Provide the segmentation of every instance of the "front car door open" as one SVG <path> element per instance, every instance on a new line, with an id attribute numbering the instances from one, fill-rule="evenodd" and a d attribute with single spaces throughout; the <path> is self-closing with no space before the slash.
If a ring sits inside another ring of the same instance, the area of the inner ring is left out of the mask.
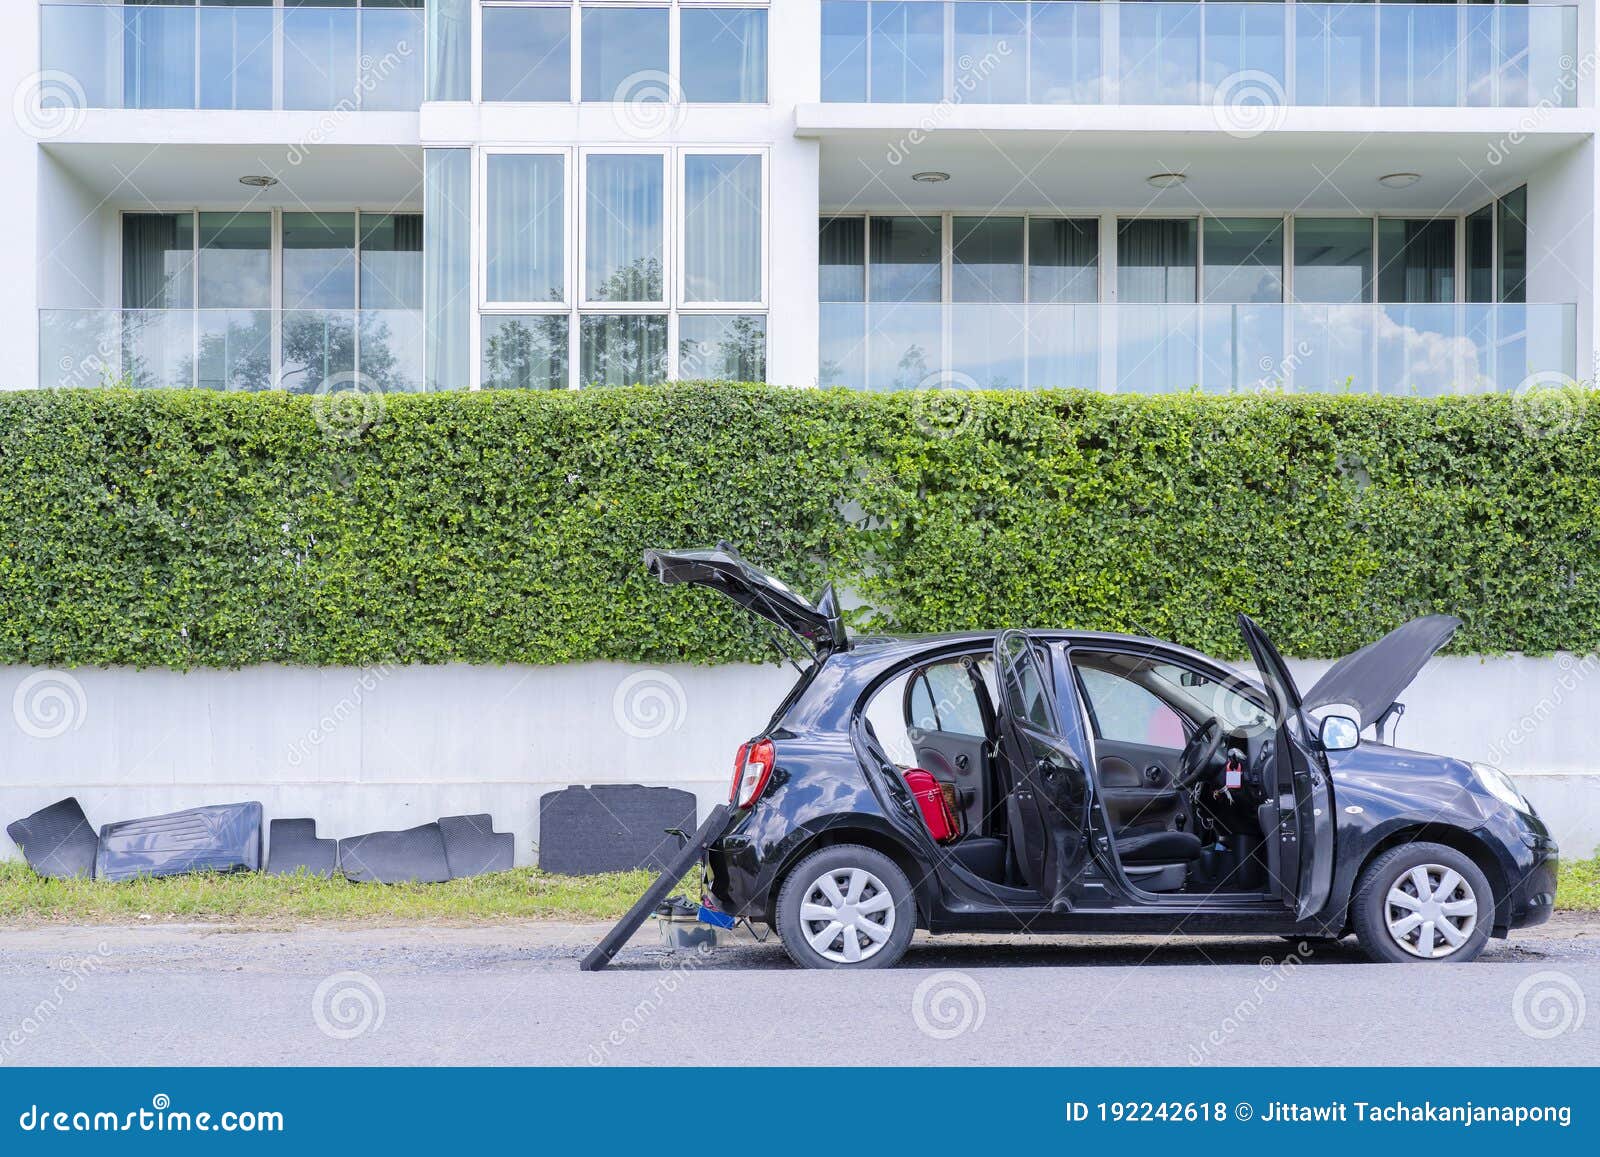
<path id="1" fill-rule="evenodd" d="M 1013 630 L 1003 633 L 995 643 L 995 660 L 1000 692 L 999 732 L 1001 753 L 1009 769 L 1009 788 L 1006 801 L 1008 825 L 1014 856 L 1024 879 L 1059 912 L 1069 909 L 1068 890 L 1087 858 L 1087 833 L 1092 794 L 1086 768 L 1070 749 L 1063 736 L 1056 703 L 1035 643 L 1023 632 Z"/>
<path id="2" fill-rule="evenodd" d="M 1335 818 L 1331 776 L 1320 742 L 1315 738 L 1298 689 L 1280 654 L 1260 627 L 1247 616 L 1239 614 L 1241 633 L 1275 705 L 1275 737 L 1280 819 L 1278 831 L 1281 864 L 1296 864 L 1293 881 L 1286 879 L 1285 903 L 1294 903 L 1297 919 L 1306 920 L 1322 909 L 1331 894 L 1335 836 Z"/>

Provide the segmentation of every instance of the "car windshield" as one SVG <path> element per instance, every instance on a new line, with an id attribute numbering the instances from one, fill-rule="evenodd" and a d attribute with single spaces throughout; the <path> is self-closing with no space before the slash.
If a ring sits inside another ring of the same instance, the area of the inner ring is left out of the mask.
<path id="1" fill-rule="evenodd" d="M 1271 715 L 1257 702 L 1224 684 L 1189 668 L 1170 663 L 1156 663 L 1147 668 L 1163 697 L 1175 704 L 1193 719 L 1217 718 L 1232 726 L 1254 729 L 1266 726 L 1271 723 Z"/>

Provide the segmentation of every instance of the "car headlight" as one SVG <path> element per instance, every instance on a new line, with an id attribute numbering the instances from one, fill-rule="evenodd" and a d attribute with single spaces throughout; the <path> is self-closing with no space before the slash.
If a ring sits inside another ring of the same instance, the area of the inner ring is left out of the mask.
<path id="1" fill-rule="evenodd" d="M 1521 811 L 1531 811 L 1531 806 L 1524 795 L 1509 776 L 1498 768 L 1488 764 L 1473 762 L 1471 767 L 1481 785 L 1491 794 L 1503 802 Z"/>

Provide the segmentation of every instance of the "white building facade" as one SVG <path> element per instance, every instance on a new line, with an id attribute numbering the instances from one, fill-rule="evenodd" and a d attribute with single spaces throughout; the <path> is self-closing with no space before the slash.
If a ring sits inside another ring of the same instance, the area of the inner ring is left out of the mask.
<path id="1" fill-rule="evenodd" d="M 0 236 L 8 308 L 0 313 L 5 384 L 407 389 L 551 388 L 725 377 L 801 386 L 1077 386 L 1122 391 L 1294 389 L 1438 394 L 1596 377 L 1594 5 L 944 0 L 594 0 L 247 0 L 163 4 L 47 1 L 9 7 L 4 46 L 15 114 L 2 132 L 10 226 Z"/>

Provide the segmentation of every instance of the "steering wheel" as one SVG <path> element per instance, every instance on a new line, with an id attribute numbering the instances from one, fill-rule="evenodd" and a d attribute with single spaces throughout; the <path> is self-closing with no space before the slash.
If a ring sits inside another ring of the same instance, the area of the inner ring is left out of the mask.
<path id="1" fill-rule="evenodd" d="M 1178 774 L 1174 786 L 1179 789 L 1186 789 L 1198 781 L 1208 772 L 1224 738 L 1223 729 L 1218 719 L 1213 717 L 1197 728 L 1184 747 L 1179 757 Z"/>

